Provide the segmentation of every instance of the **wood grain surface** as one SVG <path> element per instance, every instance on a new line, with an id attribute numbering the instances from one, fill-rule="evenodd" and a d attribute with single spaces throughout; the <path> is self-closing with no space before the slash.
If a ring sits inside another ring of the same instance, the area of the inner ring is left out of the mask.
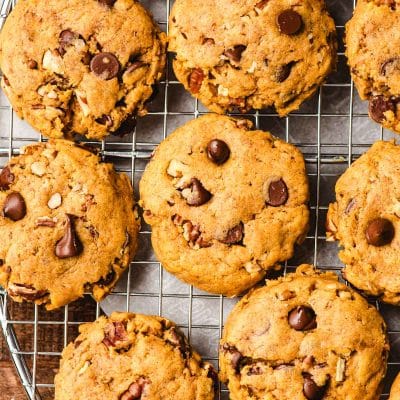
<path id="1" fill-rule="evenodd" d="M 38 313 L 37 348 L 38 352 L 61 352 L 64 345 L 65 330 L 64 319 L 64 308 L 57 311 L 48 312 L 42 307 L 38 307 Z M 0 332 L 0 400 L 23 400 L 28 399 L 10 356 L 3 334 Z M 34 318 L 34 307 L 29 304 L 21 304 L 10 302 L 9 306 L 10 320 L 27 322 L 22 324 L 14 324 L 21 351 L 33 351 L 33 340 L 34 326 L 31 322 Z M 96 304 L 89 295 L 69 305 L 68 312 L 68 321 L 85 322 L 94 321 L 96 314 Z M 37 362 L 36 382 L 40 384 L 52 384 L 59 365 L 59 355 L 37 355 Z M 69 323 L 67 327 L 67 342 L 71 341 L 78 335 L 78 324 Z M 53 388 L 39 388 L 38 391 L 43 400 L 50 400 L 54 398 Z M 33 356 L 27 355 L 25 359 L 30 369 L 32 368 Z"/>

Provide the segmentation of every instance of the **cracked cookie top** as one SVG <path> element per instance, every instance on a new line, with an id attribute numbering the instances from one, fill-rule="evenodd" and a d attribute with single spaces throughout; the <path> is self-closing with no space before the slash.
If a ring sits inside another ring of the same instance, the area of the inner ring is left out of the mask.
<path id="1" fill-rule="evenodd" d="M 375 308 L 356 292 L 340 282 L 334 273 L 317 273 L 310 265 L 301 265 L 295 273 L 273 281 L 268 281 L 267 286 L 253 290 L 236 305 L 226 321 L 220 349 L 221 380 L 228 383 L 231 400 L 259 399 L 321 400 L 356 399 L 378 400 L 385 372 L 389 348 L 384 321 Z"/>
<path id="2" fill-rule="evenodd" d="M 346 26 L 346 53 L 351 72 L 360 96 L 364 100 L 369 100 L 369 114 L 371 118 L 385 127 L 400 134 L 400 56 L 399 52 L 400 44 L 400 2 L 393 0 L 358 0 L 353 16 Z"/>
<path id="3" fill-rule="evenodd" d="M 63 2 L 56 0 L 25 0 L 19 2 L 8 18 L 0 35 L 0 63 L 3 74 L 1 85 L 17 114 L 46 136 L 55 138 L 70 137 L 76 133 L 99 140 L 110 133 L 122 135 L 132 131 L 135 124 L 135 116 L 145 114 L 145 103 L 152 93 L 152 86 L 161 76 L 165 63 L 166 36 L 158 28 L 147 11 L 136 0 L 70 0 Z"/>
<path id="4" fill-rule="evenodd" d="M 328 16 L 323 0 L 306 0 L 299 2 L 295 0 L 205 0 L 201 1 L 189 0 L 175 0 L 170 17 L 169 50 L 176 53 L 173 65 L 176 76 L 193 95 L 201 100 L 210 110 L 220 113 L 236 110 L 246 112 L 252 108 L 259 109 L 273 106 L 281 116 L 299 108 L 300 104 L 312 95 L 336 65 L 336 34 L 334 21 Z"/>
<path id="5" fill-rule="evenodd" d="M 338 255 L 346 267 L 343 272 L 345 278 L 358 288 L 373 296 L 381 296 L 383 301 L 395 304 L 400 304 L 400 274 L 399 269 L 400 247 L 400 174 L 397 164 L 400 156 L 400 147 L 391 142 L 378 141 L 347 170 L 338 180 L 335 188 L 336 196 L 336 202 L 330 204 L 327 217 L 327 234 L 328 240 L 339 240 L 342 248 Z"/>
<path id="6" fill-rule="evenodd" d="M 168 399 L 181 400 L 214 400 L 214 385 L 216 374 L 211 365 L 202 361 L 199 355 L 191 349 L 186 339 L 174 323 L 164 318 L 127 313 L 113 313 L 110 318 L 101 317 L 93 323 L 85 324 L 80 327 L 80 335 L 63 350 L 59 373 L 55 379 L 55 400 L 96 399 L 137 400 L 141 399 L 152 400 Z"/>
<path id="7" fill-rule="evenodd" d="M 0 173 L 0 236 L 0 283 L 15 301 L 30 301 L 40 304 L 45 304 L 47 309 L 53 309 L 66 304 L 83 295 L 84 291 L 91 291 L 96 300 L 100 300 L 110 291 L 129 264 L 136 250 L 140 223 L 134 207 L 133 191 L 127 174 L 117 174 L 111 164 L 101 163 L 98 156 L 83 147 L 64 140 L 53 140 L 49 142 L 31 145 L 21 149 L 22 155 L 12 158 Z"/>
<path id="8" fill-rule="evenodd" d="M 164 267 L 179 278 L 204 290 L 231 296 L 239 294 L 261 280 L 269 269 L 278 268 L 277 264 L 290 258 L 293 254 L 294 245 L 304 239 L 308 226 L 308 185 L 303 156 L 294 146 L 282 141 L 263 131 L 251 131 L 251 122 L 213 114 L 200 117 L 180 127 L 159 145 L 147 167 L 140 183 L 141 204 L 144 209 L 144 218 L 152 227 L 152 241 L 155 252 Z"/>

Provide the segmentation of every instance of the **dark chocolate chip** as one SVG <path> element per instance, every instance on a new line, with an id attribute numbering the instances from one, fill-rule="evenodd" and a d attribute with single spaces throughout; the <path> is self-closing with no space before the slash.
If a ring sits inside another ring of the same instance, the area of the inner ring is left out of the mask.
<path id="1" fill-rule="evenodd" d="M 275 77 L 276 82 L 281 83 L 283 82 L 290 76 L 292 69 L 295 64 L 295 62 L 291 62 L 287 64 L 281 66 L 276 70 Z"/>
<path id="2" fill-rule="evenodd" d="M 393 100 L 385 98 L 384 96 L 375 96 L 370 99 L 369 106 L 369 113 L 372 119 L 379 123 L 380 123 L 386 119 L 385 112 L 391 111 L 395 113 L 395 104 Z"/>
<path id="3" fill-rule="evenodd" d="M 189 189 L 190 187 L 191 193 L 187 196 L 186 200 L 187 204 L 191 206 L 200 206 L 206 203 L 210 200 L 212 196 L 210 192 L 206 190 L 200 181 L 196 178 L 192 178 L 190 184 Z"/>
<path id="4" fill-rule="evenodd" d="M 233 350 L 231 353 L 231 364 L 234 370 L 238 372 L 239 368 L 241 361 L 243 357 L 241 353 L 237 350 Z"/>
<path id="5" fill-rule="evenodd" d="M 90 63 L 90 68 L 93 73 L 100 78 L 104 80 L 109 80 L 114 78 L 118 75 L 120 68 L 119 62 L 115 55 L 111 53 L 104 52 L 98 54 L 93 57 Z"/>
<path id="6" fill-rule="evenodd" d="M 309 374 L 305 374 L 304 378 L 303 391 L 303 392 L 305 396 L 308 400 L 320 400 L 323 398 L 326 391 L 326 385 L 322 387 L 321 387 L 317 385 Z"/>
<path id="7" fill-rule="evenodd" d="M 35 60 L 31 59 L 29 60 L 28 60 L 27 64 L 29 69 L 37 69 L 38 65 L 38 64 Z"/>
<path id="8" fill-rule="evenodd" d="M 231 245 L 232 244 L 238 244 L 242 242 L 244 235 L 244 226 L 242 222 L 239 223 L 239 224 L 232 228 L 228 230 L 228 231 L 225 237 L 221 242 Z"/>
<path id="9" fill-rule="evenodd" d="M 14 192 L 9 194 L 6 198 L 3 208 L 3 215 L 8 218 L 14 221 L 20 220 L 24 218 L 26 214 L 26 204 L 21 194 L 17 192 Z"/>
<path id="10" fill-rule="evenodd" d="M 268 198 L 266 201 L 267 204 L 271 206 L 276 207 L 283 205 L 287 202 L 289 196 L 288 192 L 288 188 L 282 178 L 278 180 L 273 181 L 269 184 L 268 191 Z"/>
<path id="11" fill-rule="evenodd" d="M 237 45 L 225 51 L 224 54 L 227 57 L 231 60 L 235 62 L 240 62 L 242 54 L 246 49 L 246 46 L 244 45 Z"/>
<path id="12" fill-rule="evenodd" d="M 303 21 L 301 15 L 292 9 L 288 9 L 279 14 L 277 18 L 277 24 L 279 29 L 281 33 L 288 35 L 293 35 L 299 32 L 303 25 Z"/>
<path id="13" fill-rule="evenodd" d="M 4 167 L 0 174 L 0 190 L 7 190 L 11 187 L 10 186 L 14 181 L 15 177 L 8 166 Z"/>
<path id="14" fill-rule="evenodd" d="M 130 115 L 124 120 L 120 126 L 113 134 L 114 135 L 119 137 L 123 137 L 128 135 L 134 132 L 137 123 L 136 118 L 136 116 L 132 114 L 133 115 Z"/>
<path id="15" fill-rule="evenodd" d="M 118 0 L 98 0 L 99 3 L 107 6 L 111 8 L 115 3 Z"/>
<path id="16" fill-rule="evenodd" d="M 83 250 L 83 246 L 75 230 L 74 221 L 74 216 L 70 214 L 66 214 L 66 219 L 64 235 L 56 244 L 55 249 L 55 253 L 57 257 L 62 259 L 76 256 L 80 254 Z"/>
<path id="17" fill-rule="evenodd" d="M 29 301 L 34 301 L 42 298 L 49 294 L 48 293 L 48 292 L 44 290 L 39 290 L 35 289 L 32 285 L 28 285 L 16 283 L 11 283 L 8 288 L 8 292 L 9 292 L 11 296 L 19 296 Z"/>
<path id="18" fill-rule="evenodd" d="M 395 57 L 391 58 L 382 63 L 380 71 L 381 75 L 385 76 L 389 75 L 395 71 L 393 70 L 399 70 L 400 68 L 400 57 Z"/>
<path id="19" fill-rule="evenodd" d="M 213 139 L 215 140 L 210 141 L 207 146 L 207 154 L 210 160 L 214 162 L 215 164 L 220 165 L 226 162 L 228 159 L 230 155 L 230 150 L 227 144 L 223 141 L 218 139 Z"/>
<path id="20" fill-rule="evenodd" d="M 70 30 L 64 30 L 60 33 L 59 38 L 59 42 L 60 44 L 63 48 L 69 45 L 76 39 L 80 36 Z"/>
<path id="21" fill-rule="evenodd" d="M 130 73 L 141 67 L 145 65 L 145 63 L 141 61 L 136 61 L 130 64 L 129 64 L 126 70 L 127 73 Z"/>
<path id="22" fill-rule="evenodd" d="M 389 244 L 393 240 L 395 233 L 394 227 L 391 221 L 384 218 L 376 218 L 369 223 L 365 233 L 366 239 L 369 244 L 378 247 L 383 246 Z"/>
<path id="23" fill-rule="evenodd" d="M 288 322 L 290 326 L 294 329 L 298 331 L 303 331 L 315 329 L 317 325 L 316 320 L 316 315 L 314 311 L 310 307 L 302 306 L 298 306 L 289 312 L 288 318 Z"/>
<path id="24" fill-rule="evenodd" d="M 199 93 L 203 81 L 205 76 L 203 71 L 199 68 L 194 68 L 196 69 L 193 69 L 189 76 L 188 81 L 189 88 L 192 93 L 195 94 Z"/>

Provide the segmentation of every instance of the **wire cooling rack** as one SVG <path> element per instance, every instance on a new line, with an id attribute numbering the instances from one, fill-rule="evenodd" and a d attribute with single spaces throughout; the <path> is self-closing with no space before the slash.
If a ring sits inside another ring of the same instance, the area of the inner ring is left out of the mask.
<path id="1" fill-rule="evenodd" d="M 218 363 L 218 343 L 226 317 L 237 300 L 207 294 L 180 282 L 161 268 L 151 249 L 149 227 L 144 224 L 140 236 L 140 249 L 129 269 L 110 296 L 100 304 L 94 302 L 88 293 L 83 299 L 56 311 L 48 312 L 35 305 L 14 303 L 0 287 L 0 320 L 5 339 L 29 399 L 52 399 L 54 394 L 53 379 L 57 369 L 62 348 L 75 337 L 80 323 L 94 320 L 100 315 L 114 310 L 141 312 L 161 315 L 175 320 L 188 336 L 196 349 L 217 367 Z M 295 258 L 286 263 L 280 275 L 292 270 L 301 263 L 312 263 L 323 269 L 339 272 L 342 267 L 337 257 L 337 243 L 326 242 L 324 225 L 328 203 L 334 199 L 334 185 L 338 177 L 360 153 L 364 152 L 376 140 L 396 137 L 369 120 L 365 104 L 360 101 L 350 78 L 344 55 L 343 40 L 344 24 L 351 16 L 354 5 L 350 0 L 327 0 L 327 6 L 336 22 L 340 42 L 338 71 L 332 75 L 319 92 L 298 111 L 283 119 L 268 111 L 246 114 L 257 128 L 270 131 L 275 135 L 298 146 L 306 158 L 311 192 L 311 228 L 304 244 L 297 249 Z M 158 86 L 159 93 L 150 105 L 148 116 L 139 120 L 135 131 L 123 138 L 111 137 L 102 142 L 91 143 L 99 147 L 105 160 L 115 163 L 117 169 L 130 175 L 137 191 L 137 184 L 151 153 L 160 141 L 179 125 L 206 112 L 202 105 L 191 97 L 176 80 L 169 61 L 168 69 L 163 80 Z M 43 139 L 15 115 L 5 97 L 0 95 L 0 166 L 4 165 L 11 156 L 17 154 L 20 146 Z M 387 321 L 392 349 L 382 399 L 387 398 L 393 377 L 400 369 L 400 311 L 394 307 L 374 302 Z M 147 0 L 142 3 L 152 11 L 162 30 L 168 31 L 168 16 L 173 0 Z M 3 23 L 15 1 L 2 0 L 0 16 Z M 218 399 L 229 399 L 226 387 L 220 386 Z M 6 400 L 13 398 L 13 393 L 2 393 Z M 28 340 L 20 341 L 22 336 Z"/>

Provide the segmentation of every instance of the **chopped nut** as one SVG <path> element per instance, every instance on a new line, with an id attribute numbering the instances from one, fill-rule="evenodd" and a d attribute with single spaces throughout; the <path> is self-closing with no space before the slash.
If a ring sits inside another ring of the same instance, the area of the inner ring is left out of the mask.
<path id="1" fill-rule="evenodd" d="M 55 218 L 49 218 L 51 217 L 43 216 L 45 217 L 40 217 L 36 219 L 35 224 L 35 226 L 42 226 L 51 227 L 55 227 L 58 220 L 54 217 Z"/>
<path id="2" fill-rule="evenodd" d="M 75 94 L 79 104 L 82 110 L 84 116 L 88 116 L 90 113 L 90 109 L 87 102 L 87 99 L 84 92 L 77 90 L 75 90 Z"/>
<path id="3" fill-rule="evenodd" d="M 183 175 L 183 171 L 185 171 L 186 167 L 186 165 L 181 162 L 177 160 L 173 159 L 170 163 L 167 170 L 168 175 L 169 175 L 176 178 L 181 178 Z"/>
<path id="4" fill-rule="evenodd" d="M 47 204 L 50 209 L 55 209 L 59 207 L 62 203 L 62 198 L 60 193 L 54 193 L 50 198 Z"/>
<path id="5" fill-rule="evenodd" d="M 337 362 L 336 369 L 336 376 L 335 378 L 336 382 L 343 382 L 344 378 L 344 374 L 346 365 L 346 360 L 340 357 Z"/>
<path id="6" fill-rule="evenodd" d="M 262 268 L 258 265 L 258 263 L 254 261 L 250 261 L 245 264 L 244 267 L 248 273 L 253 274 L 251 273 L 256 273 L 260 271 L 261 271 Z"/>
<path id="7" fill-rule="evenodd" d="M 348 291 L 343 290 L 339 290 L 338 292 L 338 296 L 343 299 L 352 299 L 352 294 Z"/>
<path id="8" fill-rule="evenodd" d="M 296 293 L 289 290 L 284 290 L 283 292 L 278 294 L 278 296 L 277 296 L 279 300 L 284 301 L 288 300 L 292 298 L 296 297 Z"/>
<path id="9" fill-rule="evenodd" d="M 60 74 L 64 73 L 63 72 L 63 62 L 61 57 L 58 53 L 50 51 L 52 50 L 47 50 L 44 55 L 42 62 L 44 68 L 51 71 Z"/>
<path id="10" fill-rule="evenodd" d="M 87 362 L 86 360 L 83 366 L 82 366 L 78 372 L 78 375 L 82 375 L 89 367 L 91 364 L 91 362 L 87 360 Z"/>
<path id="11" fill-rule="evenodd" d="M 221 85 L 219 85 L 218 88 L 218 95 L 228 97 L 229 95 L 229 90 Z"/>
<path id="12" fill-rule="evenodd" d="M 253 61 L 250 67 L 247 71 L 249 73 L 253 74 L 255 71 L 257 67 L 257 63 L 254 61 Z"/>
<path id="13" fill-rule="evenodd" d="M 40 86 L 37 91 L 40 96 L 44 97 L 46 94 L 46 87 L 44 86 Z"/>
<path id="14" fill-rule="evenodd" d="M 46 173 L 46 166 L 44 162 L 41 162 L 40 161 L 32 163 L 31 168 L 31 172 L 36 175 L 41 177 L 42 176 Z"/>
<path id="15" fill-rule="evenodd" d="M 58 97 L 57 93 L 53 90 L 51 90 L 47 95 L 47 97 L 53 99 L 57 99 Z"/>

